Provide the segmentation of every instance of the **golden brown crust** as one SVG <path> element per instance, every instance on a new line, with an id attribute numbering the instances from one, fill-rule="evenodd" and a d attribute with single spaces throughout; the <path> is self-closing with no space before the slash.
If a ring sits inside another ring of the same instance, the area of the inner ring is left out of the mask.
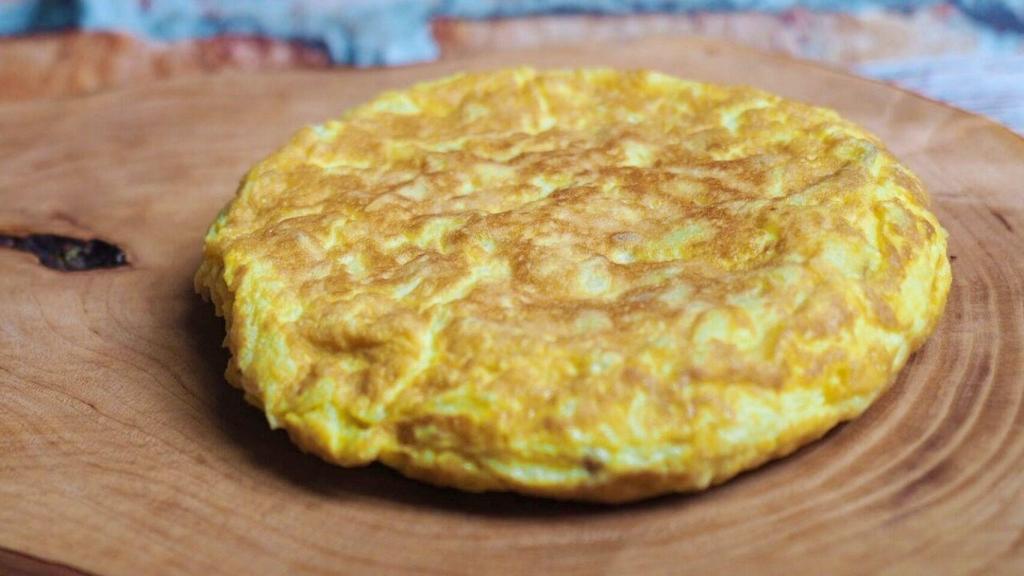
<path id="1" fill-rule="evenodd" d="M 471 490 L 512 490 L 557 497 L 621 502 L 665 492 L 701 489 L 804 444 L 867 408 L 928 334 L 942 310 L 950 281 L 944 231 L 926 208 L 923 187 L 876 139 L 834 114 L 751 89 L 702 85 L 654 73 L 599 70 L 540 72 L 521 69 L 457 76 L 384 95 L 331 123 L 303 130 L 286 147 L 251 170 L 235 199 L 212 226 L 196 284 L 227 318 L 232 380 L 303 448 L 346 466 L 380 460 L 414 477 Z"/>

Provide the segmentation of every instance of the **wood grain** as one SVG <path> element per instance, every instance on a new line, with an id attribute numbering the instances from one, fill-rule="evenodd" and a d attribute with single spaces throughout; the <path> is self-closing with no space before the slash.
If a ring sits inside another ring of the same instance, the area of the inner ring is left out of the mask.
<path id="1" fill-rule="evenodd" d="M 237 75 L 167 83 L 71 101 L 0 106 L 0 229 L 101 237 L 124 247 L 132 264 L 126 268 L 65 274 L 44 268 L 29 254 L 0 250 L 0 533 L 0 572 L 59 573 L 61 566 L 103 575 L 224 573 L 599 574 L 750 573 L 781 574 L 1024 574 L 1024 140 L 993 123 L 870 81 L 811 65 L 705 41 L 672 39 L 606 47 L 546 49 L 387 71 Z M 703 80 L 746 83 L 835 108 L 880 134 L 932 189 L 935 211 L 949 231 L 955 279 L 947 313 L 935 336 L 912 360 L 888 394 L 863 417 L 788 458 L 701 495 L 669 497 L 625 507 L 584 506 L 502 495 L 471 495 L 424 486 L 377 467 L 344 471 L 300 453 L 224 382 L 221 322 L 191 292 L 203 230 L 233 191 L 243 171 L 302 124 L 325 119 L 378 91 L 465 68 L 489 68 L 523 62 L 549 66 L 592 64 L 652 68 Z"/>

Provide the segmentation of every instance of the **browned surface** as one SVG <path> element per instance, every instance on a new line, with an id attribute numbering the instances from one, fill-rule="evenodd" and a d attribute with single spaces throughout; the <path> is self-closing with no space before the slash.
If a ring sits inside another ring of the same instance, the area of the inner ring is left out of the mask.
<path id="1" fill-rule="evenodd" d="M 0 547 L 17 552 L 0 554 L 0 572 L 58 573 L 50 562 L 100 574 L 171 573 L 643 573 L 897 574 L 934 573 L 1020 574 L 1024 567 L 1024 341 L 1024 198 L 1024 141 L 997 125 L 881 85 L 799 63 L 694 40 L 662 40 L 612 48 L 554 49 L 380 72 L 295 73 L 181 81 L 65 102 L 10 104 L 0 110 L 0 227 L 94 234 L 125 246 L 133 267 L 68 275 L 46 270 L 24 253 L 0 251 L 0 468 Z M 585 507 L 507 496 L 475 496 L 423 486 L 376 467 L 350 472 L 300 454 L 222 381 L 221 325 L 191 292 L 191 275 L 199 259 L 199 237 L 249 164 L 278 145 L 297 125 L 323 119 L 379 90 L 457 70 L 525 62 L 544 65 L 643 65 L 702 80 L 741 81 L 837 109 L 877 132 L 932 190 L 935 212 L 949 231 L 955 281 L 945 319 L 889 393 L 860 419 L 791 457 L 700 496 L 667 498 L 620 508 Z"/>
<path id="2" fill-rule="evenodd" d="M 450 486 L 614 502 L 705 488 L 804 445 L 866 409 L 931 332 L 946 302 L 952 276 L 940 225 L 922 204 L 922 186 L 859 129 L 820 110 L 751 89 L 702 85 L 645 72 L 516 69 L 453 77 L 382 97 L 347 113 L 344 121 L 306 130 L 254 170 L 207 240 L 196 284 L 225 316 L 232 362 L 226 374 L 304 449 L 348 466 L 380 461 L 412 477 Z M 833 249 L 843 254 L 844 263 L 822 262 Z M 417 112 L 393 113 L 401 105 Z"/>

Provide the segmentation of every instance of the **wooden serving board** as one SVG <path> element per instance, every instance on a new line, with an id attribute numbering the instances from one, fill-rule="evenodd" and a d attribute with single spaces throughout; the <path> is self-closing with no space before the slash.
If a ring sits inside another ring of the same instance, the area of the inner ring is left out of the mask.
<path id="1" fill-rule="evenodd" d="M 511 53 L 395 70 L 217 76 L 71 100 L 0 106 L 0 233 L 45 232 L 106 239 L 126 249 L 129 267 L 61 273 L 41 266 L 29 253 L 0 251 L 0 574 L 99 574 L 554 574 L 1024 574 L 1024 140 L 997 124 L 874 82 L 811 65 L 707 41 L 654 39 L 635 44 Z M 193 294 L 191 276 L 199 261 L 201 236 L 248 166 L 279 145 L 300 125 L 324 120 L 382 90 L 464 69 L 518 65 L 649 67 L 691 78 L 752 85 L 836 109 L 878 133 L 930 187 L 935 211 L 949 232 L 955 283 L 942 325 L 882 400 L 863 416 L 796 454 L 700 495 L 676 496 L 620 507 L 587 506 L 506 495 L 473 495 L 421 485 L 380 467 L 346 471 L 302 454 L 223 380 L 222 322 Z"/>

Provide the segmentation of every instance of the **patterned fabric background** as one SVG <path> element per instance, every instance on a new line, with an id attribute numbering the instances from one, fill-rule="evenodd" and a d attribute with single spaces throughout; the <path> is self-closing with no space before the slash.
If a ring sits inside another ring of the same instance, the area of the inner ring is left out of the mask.
<path id="1" fill-rule="evenodd" d="M 405 64 L 482 52 L 581 42 L 614 42 L 655 35 L 700 35 L 830 63 L 912 89 L 996 119 L 1024 132 L 1024 0 L 563 0 L 0 0 L 0 41 L 0 101 L 80 95 L 172 77 L 236 70 L 319 68 L 335 65 L 375 66 Z"/>
<path id="2" fill-rule="evenodd" d="M 316 0 L 0 0 L 0 35 L 72 27 L 83 29 L 126 32 L 158 40 L 175 40 L 210 37 L 223 34 L 256 35 L 323 45 L 334 63 L 361 66 L 392 65 L 435 59 L 440 50 L 431 32 L 431 22 L 440 18 L 482 19 L 556 13 L 623 14 L 633 12 L 678 12 L 742 10 L 780 11 L 796 8 L 836 11 L 873 9 L 910 10 L 940 3 L 935 1 L 885 0 Z M 950 3 L 972 17 L 979 27 L 989 30 L 992 44 L 1003 42 L 1008 31 L 1024 31 L 1024 0 L 956 0 Z"/>

